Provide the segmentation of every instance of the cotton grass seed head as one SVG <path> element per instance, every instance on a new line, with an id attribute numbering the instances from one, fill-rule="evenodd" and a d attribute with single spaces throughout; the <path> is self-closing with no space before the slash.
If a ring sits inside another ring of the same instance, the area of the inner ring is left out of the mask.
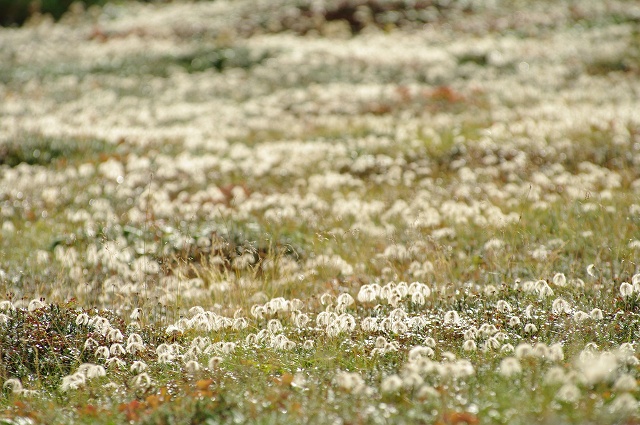
<path id="1" fill-rule="evenodd" d="M 444 315 L 443 320 L 445 324 L 457 324 L 460 320 L 458 312 L 452 310 L 447 312 Z"/>
<path id="2" fill-rule="evenodd" d="M 563 287 L 566 286 L 567 282 L 566 276 L 562 273 L 556 273 L 553 278 L 552 280 L 555 286 Z"/>
<path id="3" fill-rule="evenodd" d="M 555 397 L 559 400 L 565 402 L 571 403 L 575 402 L 580 398 L 581 394 L 580 390 L 575 384 L 571 383 L 564 383 L 556 393 Z"/>
<path id="4" fill-rule="evenodd" d="M 508 323 L 510 327 L 517 327 L 521 325 L 521 321 L 519 317 L 515 316 L 514 316 L 510 318 Z"/>
<path id="5" fill-rule="evenodd" d="M 96 349 L 95 354 L 96 358 L 101 358 L 108 359 L 110 356 L 110 351 L 109 347 L 103 346 L 101 346 Z"/>
<path id="6" fill-rule="evenodd" d="M 597 308 L 594 308 L 589 314 L 592 319 L 598 321 L 603 319 L 604 317 L 604 315 L 601 309 Z"/>
<path id="7" fill-rule="evenodd" d="M 557 385 L 562 384 L 567 382 L 566 374 L 563 368 L 558 366 L 553 366 L 546 372 L 544 380 L 545 384 L 550 385 Z"/>
<path id="8" fill-rule="evenodd" d="M 195 360 L 190 360 L 185 363 L 185 370 L 190 374 L 194 374 L 200 371 L 201 367 L 200 363 L 199 363 Z"/>
<path id="9" fill-rule="evenodd" d="M 403 384 L 403 380 L 399 376 L 394 374 L 387 377 L 382 380 L 380 388 L 381 392 L 387 394 L 391 394 L 396 393 L 402 388 Z"/>
<path id="10" fill-rule="evenodd" d="M 424 345 L 429 347 L 435 349 L 436 345 L 437 345 L 435 340 L 434 338 L 429 336 L 424 338 Z"/>
<path id="11" fill-rule="evenodd" d="M 466 340 L 463 344 L 463 350 L 469 352 L 476 351 L 477 347 L 475 341 L 470 339 L 468 340 Z"/>
<path id="12" fill-rule="evenodd" d="M 109 351 L 111 356 L 121 356 L 125 355 L 127 351 L 123 345 L 119 343 L 115 343 L 113 344 L 112 344 Z"/>
<path id="13" fill-rule="evenodd" d="M 428 347 L 420 346 L 414 346 L 409 352 L 408 357 L 409 361 L 415 361 L 421 358 L 433 358 L 435 354 L 432 348 Z"/>
<path id="14" fill-rule="evenodd" d="M 580 378 L 583 383 L 588 386 L 592 386 L 602 382 L 608 382 L 615 376 L 619 363 L 618 359 L 614 353 L 608 352 L 596 352 L 583 350 L 579 358 L 576 363 L 576 367 L 580 374 Z"/>
<path id="15" fill-rule="evenodd" d="M 610 411 L 615 414 L 630 414 L 637 413 L 639 408 L 640 408 L 640 404 L 632 394 L 625 392 L 625 393 L 618 395 L 609 406 Z"/>
<path id="16" fill-rule="evenodd" d="M 512 307 L 511 306 L 507 301 L 503 300 L 499 300 L 496 304 L 496 308 L 498 312 L 503 313 L 508 313 L 512 311 Z"/>
<path id="17" fill-rule="evenodd" d="M 500 349 L 500 352 L 505 353 L 511 353 L 515 351 L 515 349 L 512 344 L 508 343 L 507 344 L 503 344 Z"/>
<path id="18" fill-rule="evenodd" d="M 356 372 L 338 372 L 334 379 L 335 384 L 340 388 L 345 391 L 350 392 L 354 394 L 358 394 L 363 392 L 366 390 L 366 386 L 360 374 Z"/>
<path id="19" fill-rule="evenodd" d="M 40 299 L 34 299 L 29 302 L 28 307 L 28 311 L 31 312 L 44 308 L 47 305 Z"/>
<path id="20" fill-rule="evenodd" d="M 619 291 L 622 298 L 628 298 L 633 294 L 634 290 L 633 291 L 633 286 L 627 282 L 623 282 L 620 286 Z"/>
<path id="21" fill-rule="evenodd" d="M 637 390 L 638 384 L 635 378 L 629 374 L 622 374 L 616 380 L 612 387 L 613 390 L 619 392 L 633 392 Z"/>
<path id="22" fill-rule="evenodd" d="M 573 318 L 575 322 L 580 323 L 585 321 L 586 320 L 591 318 L 591 317 L 588 313 L 581 311 L 577 311 L 573 314 Z"/>
<path id="23" fill-rule="evenodd" d="M 85 313 L 80 313 L 76 318 L 76 322 L 75 320 L 76 325 L 80 326 L 87 325 L 89 322 L 89 316 Z"/>
<path id="24" fill-rule="evenodd" d="M 564 353 L 563 348 L 561 343 L 555 343 L 548 347 L 550 348 L 546 354 L 546 357 L 551 361 L 558 362 L 564 360 Z"/>
<path id="25" fill-rule="evenodd" d="M 137 374 L 141 373 L 147 370 L 148 367 L 146 363 L 138 360 L 133 362 L 130 368 L 131 373 Z"/>
<path id="26" fill-rule="evenodd" d="M 0 302 L 0 311 L 8 312 L 15 311 L 16 309 L 14 305 L 11 301 L 7 300 L 3 300 L 1 301 Z"/>
<path id="27" fill-rule="evenodd" d="M 3 387 L 4 389 L 10 388 L 13 394 L 19 395 L 23 393 L 23 388 L 22 384 L 20 380 L 16 378 L 9 378 L 4 382 Z"/>
<path id="28" fill-rule="evenodd" d="M 552 306 L 552 310 L 554 314 L 569 313 L 571 310 L 571 306 L 567 301 L 562 298 L 558 298 L 553 301 Z"/>
<path id="29" fill-rule="evenodd" d="M 135 376 L 132 380 L 132 385 L 136 388 L 141 390 L 145 390 L 152 386 L 153 382 L 150 376 L 146 372 L 142 372 Z"/>
<path id="30" fill-rule="evenodd" d="M 219 356 L 212 356 L 208 361 L 207 366 L 210 370 L 214 370 L 218 368 L 219 368 L 223 361 L 223 358 Z"/>
<path id="31" fill-rule="evenodd" d="M 528 343 L 522 343 L 518 344 L 515 349 L 515 354 L 517 358 L 522 358 L 531 357 L 535 356 L 533 347 Z"/>
<path id="32" fill-rule="evenodd" d="M 73 390 L 75 390 L 85 385 L 86 379 L 85 375 L 81 373 L 76 373 L 63 377 L 62 382 L 59 389 L 63 392 L 67 392 Z"/>
<path id="33" fill-rule="evenodd" d="M 522 369 L 520 363 L 517 358 L 513 357 L 507 357 L 501 361 L 499 370 L 500 374 L 506 377 L 510 377 L 521 373 Z"/>
<path id="34" fill-rule="evenodd" d="M 112 357 L 106 360 L 105 361 L 105 366 L 111 369 L 122 369 L 126 368 L 126 362 L 123 360 L 117 357 Z"/>

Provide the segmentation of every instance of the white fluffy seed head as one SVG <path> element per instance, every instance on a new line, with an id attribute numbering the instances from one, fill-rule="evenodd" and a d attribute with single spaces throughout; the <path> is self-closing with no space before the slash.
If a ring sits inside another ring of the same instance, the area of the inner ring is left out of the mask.
<path id="1" fill-rule="evenodd" d="M 554 314 L 568 313 L 571 311 L 571 307 L 569 303 L 565 300 L 562 298 L 558 298 L 553 301 L 552 306 L 552 310 Z"/>
<path id="2" fill-rule="evenodd" d="M 483 347 L 484 351 L 489 351 L 497 349 L 501 347 L 501 345 L 498 339 L 494 337 L 489 337 L 485 342 Z"/>
<path id="3" fill-rule="evenodd" d="M 368 303 L 373 302 L 377 298 L 380 293 L 380 289 L 379 285 L 373 286 L 375 285 L 363 285 L 360 289 L 357 298 L 359 302 L 364 303 Z"/>
<path id="4" fill-rule="evenodd" d="M 9 378 L 4 382 L 3 387 L 4 388 L 11 388 L 12 393 L 15 394 L 21 394 L 23 391 L 23 387 L 21 381 L 15 378 Z"/>
<path id="5" fill-rule="evenodd" d="M 130 368 L 130 372 L 137 374 L 144 372 L 147 368 L 148 367 L 146 363 L 142 361 L 134 361 Z"/>
<path id="6" fill-rule="evenodd" d="M 512 327 L 516 327 L 520 325 L 521 323 L 520 317 L 514 316 L 509 319 L 509 326 Z"/>
<path id="7" fill-rule="evenodd" d="M 422 293 L 418 292 L 414 293 L 413 293 L 411 297 L 411 302 L 419 306 L 423 306 L 426 302 L 426 298 L 425 297 Z"/>
<path id="8" fill-rule="evenodd" d="M 125 354 L 126 354 L 126 350 L 124 346 L 119 343 L 115 343 L 111 345 L 110 350 L 110 355 L 113 356 L 121 356 Z"/>
<path id="9" fill-rule="evenodd" d="M 558 391 L 555 397 L 561 401 L 572 403 L 578 400 L 581 394 L 579 388 L 575 384 L 571 383 L 565 383 Z"/>
<path id="10" fill-rule="evenodd" d="M 378 336 L 375 341 L 375 342 L 374 346 L 377 348 L 383 348 L 386 344 L 387 343 L 386 338 L 382 336 Z"/>
<path id="11" fill-rule="evenodd" d="M 516 346 L 515 350 L 515 354 L 517 358 L 533 357 L 534 356 L 534 352 L 533 348 L 530 344 L 526 343 L 521 343 Z"/>
<path id="12" fill-rule="evenodd" d="M 604 315 L 601 309 L 598 308 L 594 308 L 590 313 L 591 318 L 597 321 L 602 320 L 604 317 Z"/>
<path id="13" fill-rule="evenodd" d="M 11 301 L 7 300 L 2 300 L 4 301 L 0 301 L 0 311 L 11 312 L 11 311 L 15 311 L 16 309 L 14 305 Z"/>
<path id="14" fill-rule="evenodd" d="M 446 312 L 443 319 L 445 324 L 457 324 L 459 321 L 459 315 L 456 311 L 452 310 L 447 312 Z"/>
<path id="15" fill-rule="evenodd" d="M 107 334 L 108 341 L 112 342 L 121 343 L 124 339 L 122 332 L 118 329 L 114 328 L 110 328 Z"/>
<path id="16" fill-rule="evenodd" d="M 578 323 L 580 323 L 592 317 L 587 313 L 582 311 L 576 311 L 573 316 L 574 321 Z"/>
<path id="17" fill-rule="evenodd" d="M 268 330 L 273 334 L 275 334 L 283 331 L 283 326 L 281 322 L 277 319 L 270 319 L 267 325 Z"/>
<path id="18" fill-rule="evenodd" d="M 38 299 L 34 299 L 29 302 L 28 307 L 28 311 L 31 312 L 45 307 L 46 305 L 42 300 Z"/>
<path id="19" fill-rule="evenodd" d="M 402 387 L 403 381 L 398 375 L 394 374 L 387 377 L 382 380 L 381 385 L 381 392 L 389 394 L 398 392 Z"/>
<path id="20" fill-rule="evenodd" d="M 130 320 L 136 321 L 141 317 L 142 313 L 142 309 L 140 308 L 135 308 L 130 315 Z"/>
<path id="21" fill-rule="evenodd" d="M 419 346 L 414 346 L 409 352 L 408 357 L 409 361 L 415 361 L 421 358 L 433 358 L 435 353 L 433 349 L 429 347 Z"/>
<path id="22" fill-rule="evenodd" d="M 564 360 L 564 354 L 562 346 L 560 343 L 556 343 L 549 346 L 549 351 L 547 355 L 547 358 L 551 361 L 558 362 Z"/>
<path id="23" fill-rule="evenodd" d="M 76 317 L 75 323 L 79 326 L 87 325 L 89 322 L 89 316 L 85 313 L 81 313 Z"/>
<path id="24" fill-rule="evenodd" d="M 627 298 L 631 296 L 633 293 L 633 286 L 627 282 L 622 282 L 619 289 L 620 294 L 623 298 Z"/>
<path id="25" fill-rule="evenodd" d="M 194 374 L 200 371 L 201 367 L 200 363 L 199 363 L 195 360 L 190 360 L 185 363 L 185 370 L 190 374 Z"/>
<path id="26" fill-rule="evenodd" d="M 621 374 L 615 382 L 612 388 L 614 391 L 621 392 L 634 392 L 638 387 L 637 381 L 634 377 L 628 374 Z"/>
<path id="27" fill-rule="evenodd" d="M 351 393 L 356 394 L 363 392 L 366 388 L 364 381 L 360 375 L 356 372 L 339 372 L 335 377 L 334 381 L 338 387 L 346 391 Z"/>
<path id="28" fill-rule="evenodd" d="M 545 384 L 550 385 L 562 384 L 566 382 L 566 374 L 563 368 L 558 366 L 553 366 L 546 372 L 544 380 Z"/>
<path id="29" fill-rule="evenodd" d="M 209 369 L 218 369 L 221 364 L 223 360 L 222 357 L 216 356 L 214 356 L 210 358 L 207 365 Z"/>
<path id="30" fill-rule="evenodd" d="M 566 286 L 567 280 L 565 275 L 563 274 L 565 273 L 556 273 L 553 278 L 552 280 L 555 285 L 563 287 Z"/>
<path id="31" fill-rule="evenodd" d="M 436 342 L 434 338 L 432 337 L 426 337 L 424 340 L 424 345 L 429 346 L 427 347 L 435 348 L 436 346 Z"/>
<path id="32" fill-rule="evenodd" d="M 74 373 L 74 374 L 63 377 L 62 383 L 59 389 L 64 392 L 77 389 L 81 387 L 85 384 L 86 379 L 84 374 L 78 373 Z"/>
<path id="33" fill-rule="evenodd" d="M 617 395 L 613 402 L 610 404 L 609 409 L 614 413 L 619 413 L 630 414 L 637 413 L 638 409 L 640 408 L 640 404 L 632 394 L 628 393 L 622 393 L 624 394 Z"/>
<path id="34" fill-rule="evenodd" d="M 362 320 L 360 325 L 363 331 L 368 333 L 375 332 L 379 330 L 379 327 L 377 322 L 377 318 L 373 317 L 369 317 L 362 319 Z"/>
<path id="35" fill-rule="evenodd" d="M 515 350 L 512 344 L 507 343 L 507 344 L 502 345 L 502 346 L 500 349 L 501 352 L 506 353 L 514 352 Z"/>
<path id="36" fill-rule="evenodd" d="M 522 372 L 522 368 L 517 358 L 513 357 L 507 357 L 501 361 L 499 370 L 500 374 L 506 377 L 510 377 L 514 375 L 518 374 Z"/>
<path id="37" fill-rule="evenodd" d="M 549 348 L 545 343 L 539 342 L 537 343 L 536 343 L 533 349 L 533 353 L 535 357 L 541 358 L 545 358 L 548 356 L 549 352 Z"/>
<path id="38" fill-rule="evenodd" d="M 101 358 L 108 359 L 110 356 L 110 351 L 108 347 L 104 346 L 101 346 L 97 348 L 95 352 L 95 357 L 97 358 Z"/>
<path id="39" fill-rule="evenodd" d="M 466 351 L 476 351 L 477 347 L 475 341 L 471 339 L 467 339 L 463 344 L 463 350 Z"/>
<path id="40" fill-rule="evenodd" d="M 337 299 L 337 304 L 343 306 L 349 306 L 353 304 L 354 304 L 354 300 L 352 296 L 351 295 L 347 293 L 342 293 L 344 294 L 339 295 Z"/>
<path id="41" fill-rule="evenodd" d="M 140 373 L 132 379 L 133 386 L 139 389 L 143 389 L 143 390 L 148 388 L 152 385 L 152 381 L 149 375 L 145 372 L 141 373 Z"/>
<path id="42" fill-rule="evenodd" d="M 511 306 L 507 301 L 503 300 L 499 300 L 496 304 L 496 308 L 499 312 L 504 313 L 508 313 L 512 311 L 512 307 Z"/>

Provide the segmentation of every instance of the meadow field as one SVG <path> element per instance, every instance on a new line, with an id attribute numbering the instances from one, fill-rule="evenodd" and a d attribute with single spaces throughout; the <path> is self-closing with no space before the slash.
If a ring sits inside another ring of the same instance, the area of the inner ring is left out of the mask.
<path id="1" fill-rule="evenodd" d="M 623 0 L 441 0 L 217 0 L 193 2 L 147 3 L 124 2 L 86 9 L 77 4 L 57 22 L 39 15 L 20 28 L 0 28 L 0 424 L 441 424 L 640 424 L 640 4 Z"/>

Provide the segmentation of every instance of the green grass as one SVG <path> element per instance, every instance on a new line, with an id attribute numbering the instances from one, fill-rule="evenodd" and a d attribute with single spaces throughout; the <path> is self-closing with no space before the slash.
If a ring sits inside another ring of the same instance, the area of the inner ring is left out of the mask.
<path id="1" fill-rule="evenodd" d="M 47 137 L 37 134 L 23 135 L 20 139 L 0 143 L 0 165 L 6 165 L 10 167 L 14 167 L 22 163 L 29 165 L 39 165 L 61 169 L 71 164 L 86 162 L 97 161 L 102 157 L 117 152 L 117 147 L 101 140 L 81 139 L 58 139 Z"/>

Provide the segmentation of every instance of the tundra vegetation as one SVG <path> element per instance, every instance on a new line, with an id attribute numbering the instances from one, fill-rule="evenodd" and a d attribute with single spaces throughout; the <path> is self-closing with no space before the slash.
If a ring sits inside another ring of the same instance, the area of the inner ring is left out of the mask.
<path id="1" fill-rule="evenodd" d="M 121 3 L 83 9 L 76 5 L 58 21 L 36 15 L 21 28 L 0 28 L 0 424 L 430 423 L 435 424 L 639 424 L 640 251 L 640 5 L 626 0 L 525 1 L 218 0 L 209 2 Z"/>

